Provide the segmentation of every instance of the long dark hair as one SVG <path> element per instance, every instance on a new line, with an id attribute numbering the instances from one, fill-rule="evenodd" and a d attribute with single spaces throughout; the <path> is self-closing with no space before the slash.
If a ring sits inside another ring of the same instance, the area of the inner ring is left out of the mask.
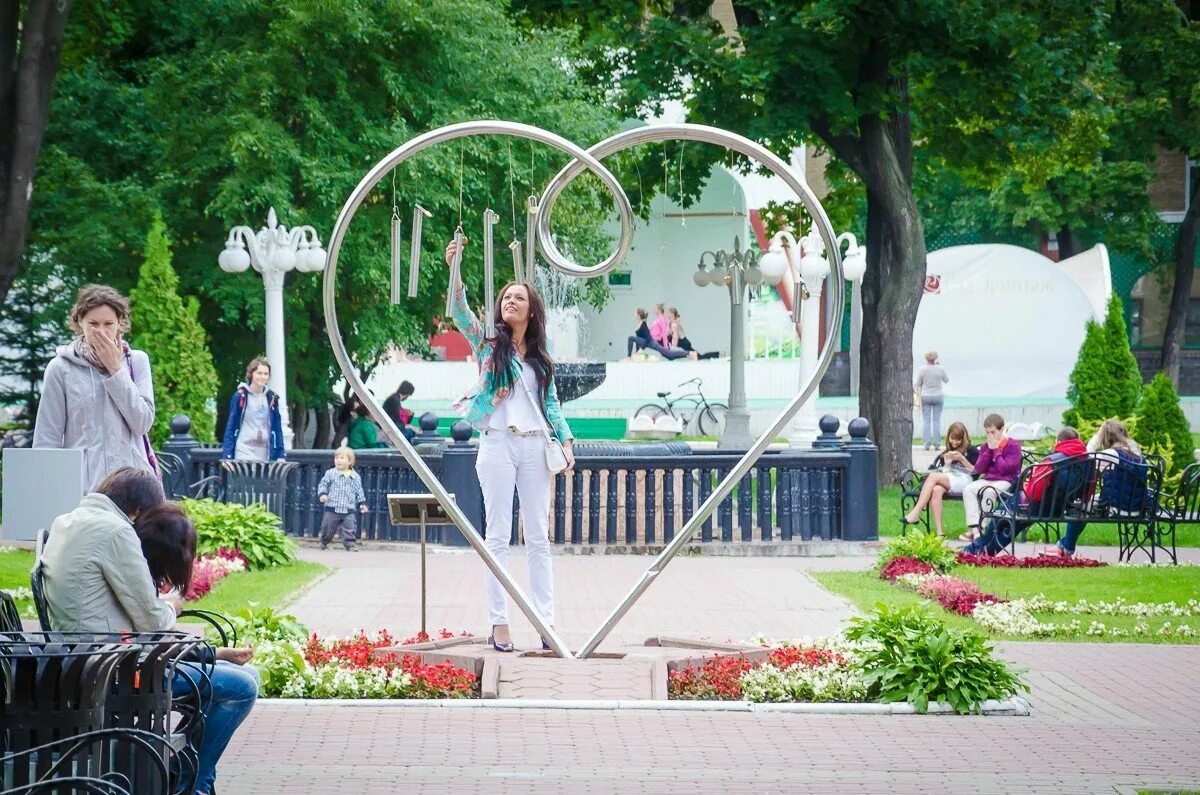
<path id="1" fill-rule="evenodd" d="M 491 372 L 494 384 L 511 388 L 513 384 L 510 362 L 515 354 L 515 347 L 509 327 L 503 320 L 501 306 L 508 290 L 516 286 L 524 286 L 527 291 L 530 316 L 525 334 L 526 354 L 524 358 L 534 370 L 537 380 L 539 394 L 544 405 L 550 383 L 554 374 L 554 364 L 548 351 L 544 303 L 533 285 L 526 282 L 508 282 L 498 293 L 495 308 L 494 345 L 491 366 Z"/>
<path id="2" fill-rule="evenodd" d="M 194 526 L 187 514 L 175 504 L 166 502 L 147 510 L 138 517 L 134 524 L 152 578 L 157 588 L 174 587 L 185 595 L 190 588 L 192 577 L 193 562 L 196 556 L 197 536 Z"/>

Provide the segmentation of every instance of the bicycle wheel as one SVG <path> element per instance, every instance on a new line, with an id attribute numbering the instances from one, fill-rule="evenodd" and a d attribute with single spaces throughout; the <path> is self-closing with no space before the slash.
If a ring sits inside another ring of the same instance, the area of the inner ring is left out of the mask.
<path id="1" fill-rule="evenodd" d="M 698 402 L 683 399 L 674 403 L 671 407 L 671 415 L 679 422 L 682 429 L 686 433 L 694 420 L 696 419 L 700 407 Z"/>
<path id="2" fill-rule="evenodd" d="M 726 413 L 729 409 L 722 403 L 710 403 L 698 415 L 698 426 L 702 435 L 720 437 L 724 432 L 726 424 Z"/>
<path id="3" fill-rule="evenodd" d="M 668 413 L 665 407 L 656 403 L 650 403 L 642 406 L 634 413 L 633 417 L 647 417 L 653 420 Z"/>

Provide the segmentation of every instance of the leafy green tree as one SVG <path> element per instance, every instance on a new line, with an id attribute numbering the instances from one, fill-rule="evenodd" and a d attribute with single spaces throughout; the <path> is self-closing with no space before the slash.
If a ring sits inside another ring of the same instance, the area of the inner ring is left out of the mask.
<path id="1" fill-rule="evenodd" d="M 133 346 L 146 352 L 151 360 L 155 391 L 156 415 L 150 438 L 155 445 L 161 444 L 169 434 L 169 419 L 176 414 L 185 413 L 192 421 L 192 433 L 201 442 L 213 442 L 215 426 L 214 400 L 217 388 L 217 377 L 203 327 L 198 320 L 198 304 L 193 297 L 184 298 L 179 295 L 179 280 L 172 265 L 170 243 L 163 220 L 157 217 L 151 226 L 146 243 L 146 257 L 141 267 L 138 283 L 131 293 Z"/>
<path id="2" fill-rule="evenodd" d="M 863 335 L 874 343 L 863 346 L 859 411 L 870 420 L 881 452 L 880 478 L 889 482 L 911 463 L 911 405 L 912 331 L 925 277 L 924 222 L 915 195 L 914 152 L 918 144 L 951 166 L 1004 168 L 1012 156 L 1007 143 L 1015 137 L 1037 135 L 1051 143 L 1068 127 L 1072 109 L 1065 101 L 1102 44 L 1105 22 L 1101 13 L 1084 13 L 1070 0 L 919 0 L 901 4 L 888 0 L 737 0 L 716 4 L 703 0 L 666 3 L 655 0 L 515 0 L 514 7 L 534 23 L 583 27 L 592 58 L 579 68 L 598 84 L 610 89 L 615 103 L 626 113 L 654 111 L 667 99 L 683 100 L 691 120 L 738 131 L 785 153 L 807 140 L 828 149 L 855 177 L 866 194 L 867 273 L 862 285 Z M 713 18 L 718 6 L 733 12 Z"/>
<path id="3" fill-rule="evenodd" d="M 1189 423 L 1180 405 L 1180 399 L 1170 379 L 1165 373 L 1159 372 L 1143 389 L 1137 406 L 1136 439 L 1145 449 L 1169 449 L 1172 453 L 1167 476 L 1173 476 L 1195 460 L 1192 454 L 1195 447 Z"/>
<path id="4" fill-rule="evenodd" d="M 0 311 L 0 404 L 21 410 L 20 425 L 31 428 L 40 400 L 40 386 L 46 365 L 54 356 L 57 345 L 69 336 L 66 320 L 73 303 L 76 285 L 68 281 L 62 267 L 49 256 L 39 255 L 30 258 L 14 281 Z"/>
<path id="5" fill-rule="evenodd" d="M 1118 63 L 1121 74 L 1131 87 L 1129 100 L 1124 111 L 1138 120 L 1142 134 L 1164 149 L 1181 152 L 1194 160 L 1200 159 L 1200 4 L 1192 0 L 1124 0 L 1115 4 L 1111 27 L 1112 35 L 1119 47 Z M 1188 208 L 1177 230 L 1172 256 L 1174 275 L 1171 300 L 1162 352 L 1161 367 L 1176 384 L 1179 377 L 1179 353 L 1183 341 L 1200 236 L 1200 179 L 1192 178 Z"/>
<path id="6" fill-rule="evenodd" d="M 1072 406 L 1064 414 L 1063 423 L 1078 427 L 1088 421 L 1097 421 L 1112 417 L 1127 417 L 1132 415 L 1140 393 L 1142 381 L 1137 363 L 1130 348 L 1121 301 L 1115 293 L 1110 297 L 1103 325 L 1090 319 L 1087 323 L 1085 337 L 1075 366 L 1069 378 L 1067 396 Z"/>
<path id="7" fill-rule="evenodd" d="M 515 27 L 500 0 L 364 0 L 298 4 L 282 0 L 157 3 L 83 1 L 70 30 L 47 140 L 43 173 L 52 195 L 35 207 L 34 244 L 55 248 L 65 263 L 94 279 L 129 289 L 142 244 L 129 228 L 146 228 L 157 210 L 167 219 L 177 242 L 174 261 L 184 292 L 200 298 L 200 319 L 210 333 L 224 399 L 238 381 L 247 360 L 264 349 L 263 287 L 254 274 L 226 275 L 215 265 L 230 226 L 259 225 L 272 205 L 285 225 L 312 224 L 325 242 L 349 193 L 373 164 L 409 138 L 438 126 L 467 119 L 502 118 L 536 124 L 578 142 L 595 142 L 618 129 L 620 118 L 597 89 L 586 87 L 568 65 L 577 45 L 573 35 Z M 481 297 L 481 226 L 486 206 L 502 214 L 497 243 L 507 244 L 511 226 L 524 239 L 522 203 L 568 161 L 542 145 L 477 139 L 431 149 L 397 169 L 395 196 L 388 178 L 360 208 L 340 253 L 338 315 L 354 360 L 365 373 L 375 366 L 392 343 L 419 352 L 443 310 L 447 273 L 440 253 L 460 219 L 471 242 L 463 270 L 473 297 Z M 328 442 L 332 383 L 339 377 L 325 332 L 319 276 L 291 274 L 285 287 L 289 390 L 295 420 L 313 407 Z M 554 213 L 561 246 L 582 261 L 597 261 L 609 247 L 602 219 L 611 204 L 594 180 L 580 179 Z M 388 299 L 388 234 L 394 200 L 407 232 L 414 202 L 435 213 L 426 223 L 419 296 L 392 307 Z M 602 303 L 604 286 L 593 279 L 582 298 Z M 506 256 L 497 258 L 503 279 Z"/>

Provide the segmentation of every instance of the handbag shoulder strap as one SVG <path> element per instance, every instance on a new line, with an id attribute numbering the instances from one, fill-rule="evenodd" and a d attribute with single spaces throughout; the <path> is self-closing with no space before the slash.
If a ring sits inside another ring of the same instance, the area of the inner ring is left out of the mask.
<path id="1" fill-rule="evenodd" d="M 522 363 L 521 368 L 521 372 L 519 376 L 519 380 L 530 403 L 541 424 L 543 433 L 546 435 L 548 442 L 553 438 L 548 424 L 546 421 L 542 410 L 537 403 L 524 378 L 524 364 Z"/>

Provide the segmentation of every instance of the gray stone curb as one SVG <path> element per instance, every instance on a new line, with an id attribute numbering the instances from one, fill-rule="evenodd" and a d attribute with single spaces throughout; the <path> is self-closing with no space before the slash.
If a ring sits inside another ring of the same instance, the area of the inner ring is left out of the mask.
<path id="1" fill-rule="evenodd" d="M 498 699 L 288 699 L 265 698 L 257 701 L 257 705 L 270 707 L 305 706 L 328 706 L 344 708 L 408 708 L 439 707 L 463 709 L 544 709 L 678 711 L 749 713 L 786 713 L 820 715 L 916 715 L 913 705 L 905 703 L 884 704 L 876 703 L 756 703 L 741 701 L 610 700 Z M 983 716 L 1026 716 L 1030 714 L 1028 701 L 1015 697 L 1002 701 L 989 700 L 983 703 Z M 953 708 L 944 703 L 930 703 L 928 715 L 955 715 Z"/>

